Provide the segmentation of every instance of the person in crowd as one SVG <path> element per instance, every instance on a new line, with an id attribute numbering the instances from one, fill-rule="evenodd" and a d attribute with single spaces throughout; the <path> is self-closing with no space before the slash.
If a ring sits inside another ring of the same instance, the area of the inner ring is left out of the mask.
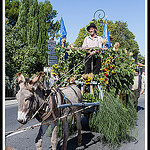
<path id="1" fill-rule="evenodd" d="M 141 76 L 139 74 L 139 70 L 137 69 L 135 70 L 134 83 L 130 88 L 133 94 L 130 94 L 131 99 L 135 100 L 134 101 L 134 105 L 136 110 L 138 111 L 138 106 L 137 108 L 138 104 L 138 98 L 140 97 L 141 85 Z"/>
<path id="2" fill-rule="evenodd" d="M 145 90 L 145 72 L 143 72 L 142 75 L 142 79 L 141 90 L 141 94 L 143 94 Z"/>
<path id="3" fill-rule="evenodd" d="M 101 43 L 102 37 L 98 36 L 97 35 L 97 28 L 95 24 L 93 23 L 91 23 L 87 28 L 87 30 L 90 34 L 90 36 L 85 37 L 82 47 L 83 48 L 87 48 L 85 49 L 90 48 L 88 49 L 92 48 L 91 49 L 95 47 L 101 48 L 102 46 L 102 41 Z M 93 74 L 99 74 L 99 71 L 101 67 L 101 58 L 99 57 L 96 58 L 94 55 L 97 51 L 98 52 L 100 51 L 88 50 L 88 54 L 85 56 L 88 56 L 90 54 L 92 56 L 85 64 L 85 74 L 93 72 Z M 91 65 L 92 59 L 93 61 L 93 69 L 92 71 Z M 86 58 L 85 61 L 87 60 Z"/>

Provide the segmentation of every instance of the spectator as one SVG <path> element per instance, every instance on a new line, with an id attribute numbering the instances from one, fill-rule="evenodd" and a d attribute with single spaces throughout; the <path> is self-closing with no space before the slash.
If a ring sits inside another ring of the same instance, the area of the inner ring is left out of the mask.
<path id="1" fill-rule="evenodd" d="M 143 72 L 142 75 L 142 79 L 141 90 L 141 94 L 143 94 L 145 90 L 145 72 Z"/>
<path id="2" fill-rule="evenodd" d="M 135 71 L 134 82 L 133 86 L 132 84 L 131 90 L 133 94 L 130 94 L 131 99 L 135 100 L 134 101 L 134 105 L 136 110 L 138 111 L 137 107 L 138 103 L 138 98 L 140 97 L 141 85 L 141 76 L 139 75 L 139 71 L 137 68 Z"/>

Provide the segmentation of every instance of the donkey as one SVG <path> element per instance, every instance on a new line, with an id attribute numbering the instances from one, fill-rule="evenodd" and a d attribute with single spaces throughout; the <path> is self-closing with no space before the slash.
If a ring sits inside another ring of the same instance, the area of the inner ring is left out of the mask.
<path id="1" fill-rule="evenodd" d="M 22 73 L 18 73 L 18 81 L 20 89 L 16 95 L 16 98 L 18 102 L 18 117 L 17 119 L 19 123 L 24 124 L 28 122 L 32 117 L 34 114 L 41 106 L 44 103 L 45 99 L 44 92 L 44 88 L 41 84 L 37 84 L 43 74 L 41 71 L 38 75 L 31 80 L 26 81 Z M 82 95 L 80 90 L 76 85 L 72 84 L 72 85 L 65 87 L 64 87 L 57 89 L 54 88 L 51 92 L 52 96 L 48 96 L 52 103 L 51 102 L 49 106 L 54 109 L 53 110 L 54 114 L 47 117 L 46 120 L 43 120 L 42 123 L 45 123 L 53 120 L 58 117 L 72 113 L 77 110 L 79 110 L 79 107 L 71 107 L 60 109 L 57 108 L 57 105 L 61 105 L 63 103 L 64 99 L 64 94 L 67 99 L 69 100 L 66 100 L 66 98 L 64 103 L 70 103 L 68 102 L 75 103 L 81 103 L 82 101 Z M 40 126 L 39 132 L 35 140 L 36 149 L 38 150 L 42 150 L 42 138 L 44 135 L 49 125 L 50 124 L 46 124 Z M 58 129 L 58 122 L 56 121 L 51 123 L 52 127 L 52 135 L 51 140 L 52 150 L 57 150 L 56 149 L 58 142 L 58 135 L 57 137 Z M 65 119 L 63 119 L 64 131 L 63 144 L 61 150 L 66 150 L 67 148 L 67 140 L 69 131 L 68 130 L 69 126 L 68 125 L 68 121 L 65 117 Z M 79 112 L 80 113 L 76 113 L 76 124 L 78 132 L 78 146 L 80 146 L 82 141 L 81 128 L 81 113 Z M 35 117 L 40 123 L 41 121 L 41 116 L 46 112 L 47 104 L 45 103 L 42 107 L 43 108 L 38 111 L 38 113 Z"/>

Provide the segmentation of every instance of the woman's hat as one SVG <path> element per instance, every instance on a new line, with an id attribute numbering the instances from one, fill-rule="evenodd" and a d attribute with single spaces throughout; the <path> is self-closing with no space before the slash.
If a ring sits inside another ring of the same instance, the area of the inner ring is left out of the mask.
<path id="1" fill-rule="evenodd" d="M 92 27 L 96 29 L 97 29 L 96 25 L 93 23 L 92 23 L 87 27 L 87 31 L 89 31 L 90 27 Z"/>

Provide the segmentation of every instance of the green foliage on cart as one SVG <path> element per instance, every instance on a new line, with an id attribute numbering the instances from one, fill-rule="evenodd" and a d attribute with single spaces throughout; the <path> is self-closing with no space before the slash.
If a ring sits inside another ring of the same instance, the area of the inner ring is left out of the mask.
<path id="1" fill-rule="evenodd" d="M 109 144 L 111 148 L 113 148 L 117 149 L 118 147 L 121 143 L 122 142 L 130 140 L 134 140 L 136 136 L 137 135 L 133 136 L 133 131 L 135 135 L 136 132 L 137 134 L 136 127 L 136 121 L 137 115 L 136 111 L 134 107 L 133 100 L 129 99 L 126 108 L 123 103 L 115 94 L 115 90 L 114 89 L 109 92 L 105 91 L 104 92 L 104 99 L 101 103 L 98 110 L 92 114 L 89 120 L 90 122 L 90 129 L 95 132 L 99 132 L 100 134 L 100 139 L 105 141 Z"/>
<path id="2" fill-rule="evenodd" d="M 93 80 L 96 81 L 102 85 L 103 90 L 107 90 L 108 91 L 112 88 L 116 88 L 116 93 L 117 95 L 120 90 L 123 94 L 128 94 L 131 92 L 128 86 L 133 84 L 133 82 L 136 64 L 134 64 L 134 59 L 130 54 L 131 52 L 124 49 L 113 50 L 113 48 L 109 48 L 111 49 L 103 50 L 102 56 L 100 53 L 96 53 L 96 57 L 101 57 L 102 59 L 102 66 L 98 75 L 94 75 L 94 76 Z M 89 82 L 86 82 L 83 77 L 84 71 L 84 59 L 86 55 L 86 51 L 81 48 L 73 48 L 67 49 L 59 47 L 56 48 L 56 52 L 58 59 L 58 64 L 54 64 L 52 67 L 53 75 L 55 76 L 59 76 L 60 80 L 59 83 L 63 82 L 64 83 L 60 86 L 64 86 L 69 85 L 71 77 L 75 80 L 83 81 L 86 84 L 90 83 L 90 79 Z M 64 59 L 64 55 L 66 51 L 68 54 L 68 59 L 66 60 Z M 70 72 L 68 72 L 71 68 L 76 67 Z M 98 50 L 98 47 L 93 49 Z M 77 67 L 74 66 L 80 65 Z M 81 64 L 79 63 L 82 62 Z"/>

